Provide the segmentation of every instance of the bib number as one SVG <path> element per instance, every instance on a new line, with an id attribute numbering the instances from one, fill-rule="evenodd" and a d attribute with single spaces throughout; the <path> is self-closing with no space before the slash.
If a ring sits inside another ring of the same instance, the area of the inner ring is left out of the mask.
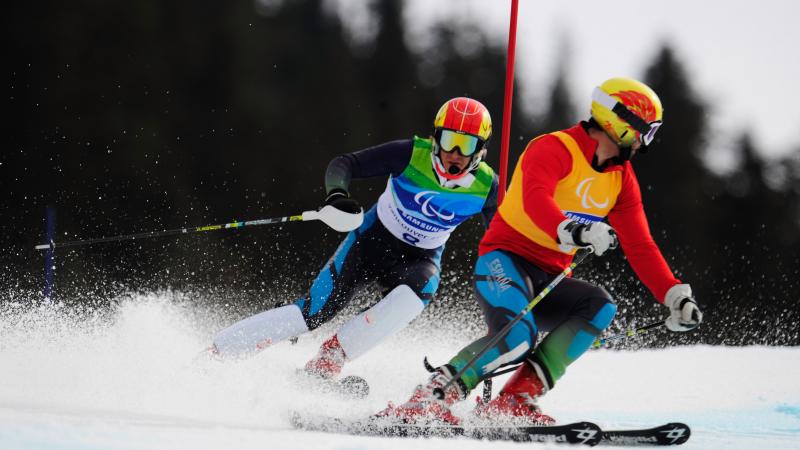
<path id="1" fill-rule="evenodd" d="M 407 233 L 403 233 L 402 238 L 407 242 L 412 245 L 414 245 L 420 241 L 420 239 Z"/>

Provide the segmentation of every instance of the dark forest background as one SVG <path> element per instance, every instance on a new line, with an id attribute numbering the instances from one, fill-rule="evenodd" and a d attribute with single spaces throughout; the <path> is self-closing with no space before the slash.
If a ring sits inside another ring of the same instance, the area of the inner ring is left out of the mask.
<path id="1" fill-rule="evenodd" d="M 464 95 L 480 99 L 492 112 L 496 134 L 490 145 L 489 163 L 498 166 L 506 43 L 489 42 L 477 28 L 441 24 L 432 29 L 433 47 L 418 55 L 407 46 L 400 1 L 372 1 L 378 28 L 373 40 L 354 42 L 320 0 L 269 2 L 108 2 L 78 0 L 71 2 L 16 2 L 5 7 L 3 33 L 7 86 L 0 165 L 0 286 L 5 304 L 40 301 L 43 281 L 43 254 L 32 249 L 44 240 L 46 206 L 56 208 L 58 241 L 298 214 L 317 207 L 324 197 L 323 176 L 328 162 L 336 155 L 394 139 L 429 134 L 436 109 L 448 98 Z M 659 94 L 665 106 L 665 122 L 653 151 L 634 160 L 653 234 L 679 278 L 692 284 L 707 321 L 695 332 L 670 337 L 674 343 L 799 344 L 797 291 L 800 268 L 800 147 L 788 158 L 766 161 L 743 128 L 731 149 L 740 161 L 734 171 L 720 176 L 702 163 L 713 109 L 692 84 L 678 50 L 665 41 L 639 74 L 619 74 L 641 78 Z M 61 303 L 104 305 L 123 292 L 166 290 L 186 292 L 199 303 L 227 309 L 236 317 L 291 301 L 302 293 L 343 236 L 313 222 L 98 245 L 56 251 L 56 299 Z M 468 315 L 476 327 L 482 322 L 471 297 L 469 277 L 482 227 L 477 218 L 459 229 L 445 252 L 441 292 L 425 316 L 430 323 Z M 588 105 L 575 105 L 566 86 L 566 65 L 562 64 L 547 86 L 536 87 L 551 93 L 534 117 L 520 107 L 528 102 L 517 85 L 511 130 L 510 170 L 527 142 L 540 133 L 565 128 L 586 117 Z M 664 314 L 618 253 L 586 263 L 576 273 L 611 289 L 621 308 L 614 329 L 656 320 Z M 376 200 L 386 181 L 382 179 L 353 182 L 353 195 L 367 206 Z M 663 332 L 653 345 L 666 343 Z"/>

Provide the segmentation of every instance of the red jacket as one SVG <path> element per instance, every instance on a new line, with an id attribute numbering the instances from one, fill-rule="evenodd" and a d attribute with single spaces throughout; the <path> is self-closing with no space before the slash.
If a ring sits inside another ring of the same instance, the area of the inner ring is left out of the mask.
<path id="1" fill-rule="evenodd" d="M 622 249 L 635 273 L 659 301 L 663 302 L 666 291 L 680 282 L 672 273 L 651 235 L 643 207 L 639 185 L 630 162 L 609 167 L 602 172 L 596 171 L 590 166 L 598 143 L 578 124 L 572 128 L 540 137 L 530 142 L 520 157 L 507 193 L 479 246 L 479 255 L 499 249 L 514 253 L 553 274 L 563 271 L 572 261 L 574 252 L 560 247 L 557 237 L 557 226 L 568 217 L 583 221 L 601 220 L 607 216 L 609 223 L 617 232 Z"/>

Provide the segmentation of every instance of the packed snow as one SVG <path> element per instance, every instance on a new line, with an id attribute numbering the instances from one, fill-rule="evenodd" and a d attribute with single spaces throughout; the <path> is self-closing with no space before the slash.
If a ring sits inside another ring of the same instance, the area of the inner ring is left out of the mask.
<path id="1" fill-rule="evenodd" d="M 0 449 L 329 449 L 333 450 L 430 448 L 468 450 L 486 448 L 487 443 L 465 439 L 415 439 L 360 437 L 294 430 L 289 423 L 290 410 L 359 418 L 385 408 L 387 401 L 402 402 L 427 375 L 422 365 L 423 356 L 442 364 L 473 337 L 453 329 L 431 330 L 413 326 L 346 367 L 344 375 L 359 374 L 370 382 L 372 394 L 364 400 L 348 400 L 312 392 L 297 383 L 295 371 L 314 355 L 319 344 L 335 329 L 328 326 L 302 337 L 295 345 L 284 341 L 244 361 L 220 362 L 199 356 L 223 321 L 171 293 L 131 295 L 109 309 L 76 313 L 70 308 L 6 302 L 0 310 Z M 725 449 L 798 449 L 800 440 L 800 348 L 688 346 L 658 350 L 625 351 L 605 350 L 591 351 L 573 365 L 555 389 L 540 401 L 544 410 L 561 422 L 591 420 L 606 428 L 644 427 L 679 420 L 692 426 L 692 439 L 680 448 Z M 534 445 L 540 448 L 559 447 L 555 444 L 491 443 L 493 450 Z M 474 403 L 472 398 L 456 407 L 457 412 L 466 416 Z"/>

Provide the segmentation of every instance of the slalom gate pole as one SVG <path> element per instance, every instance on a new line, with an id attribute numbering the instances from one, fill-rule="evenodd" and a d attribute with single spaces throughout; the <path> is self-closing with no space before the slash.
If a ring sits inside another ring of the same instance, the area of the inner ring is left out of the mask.
<path id="1" fill-rule="evenodd" d="M 507 173 L 512 105 L 514 77 L 515 53 L 518 9 L 518 0 L 512 0 L 511 5 L 506 71 L 504 95 L 503 116 L 503 126 L 501 134 L 501 142 L 499 172 L 498 205 L 502 203 L 506 190 L 508 174 Z"/>
<path id="2" fill-rule="evenodd" d="M 204 232 L 225 229 L 241 228 L 248 226 L 256 226 L 296 221 L 301 221 L 316 220 L 315 211 L 298 215 L 283 217 L 244 221 L 234 222 L 224 224 L 156 231 L 145 232 L 116 236 L 64 242 L 52 242 L 35 246 L 35 250 L 44 250 L 65 247 L 69 247 L 111 242 L 177 235 Z"/>
<path id="3" fill-rule="evenodd" d="M 598 349 L 607 343 L 627 338 L 646 333 L 647 331 L 664 325 L 666 321 L 662 320 L 644 326 L 631 328 L 621 333 L 604 338 L 596 339 L 589 349 Z M 517 364 L 491 373 L 487 378 L 483 380 L 483 386 L 482 399 L 486 402 L 490 401 L 492 397 L 492 378 L 509 373 L 516 370 L 521 364 Z"/>
<path id="4" fill-rule="evenodd" d="M 579 265 L 588 255 L 595 251 L 590 245 L 583 250 L 574 258 L 573 262 L 549 283 L 528 305 L 489 340 L 484 347 L 471 358 L 462 369 L 457 372 L 453 378 L 440 388 L 434 389 L 433 394 L 436 398 L 444 399 L 444 390 L 450 386 L 455 382 L 485 354 L 496 344 L 503 339 L 513 326 L 521 320 L 528 313 L 550 292 L 565 278 L 571 274 L 575 267 Z"/>

